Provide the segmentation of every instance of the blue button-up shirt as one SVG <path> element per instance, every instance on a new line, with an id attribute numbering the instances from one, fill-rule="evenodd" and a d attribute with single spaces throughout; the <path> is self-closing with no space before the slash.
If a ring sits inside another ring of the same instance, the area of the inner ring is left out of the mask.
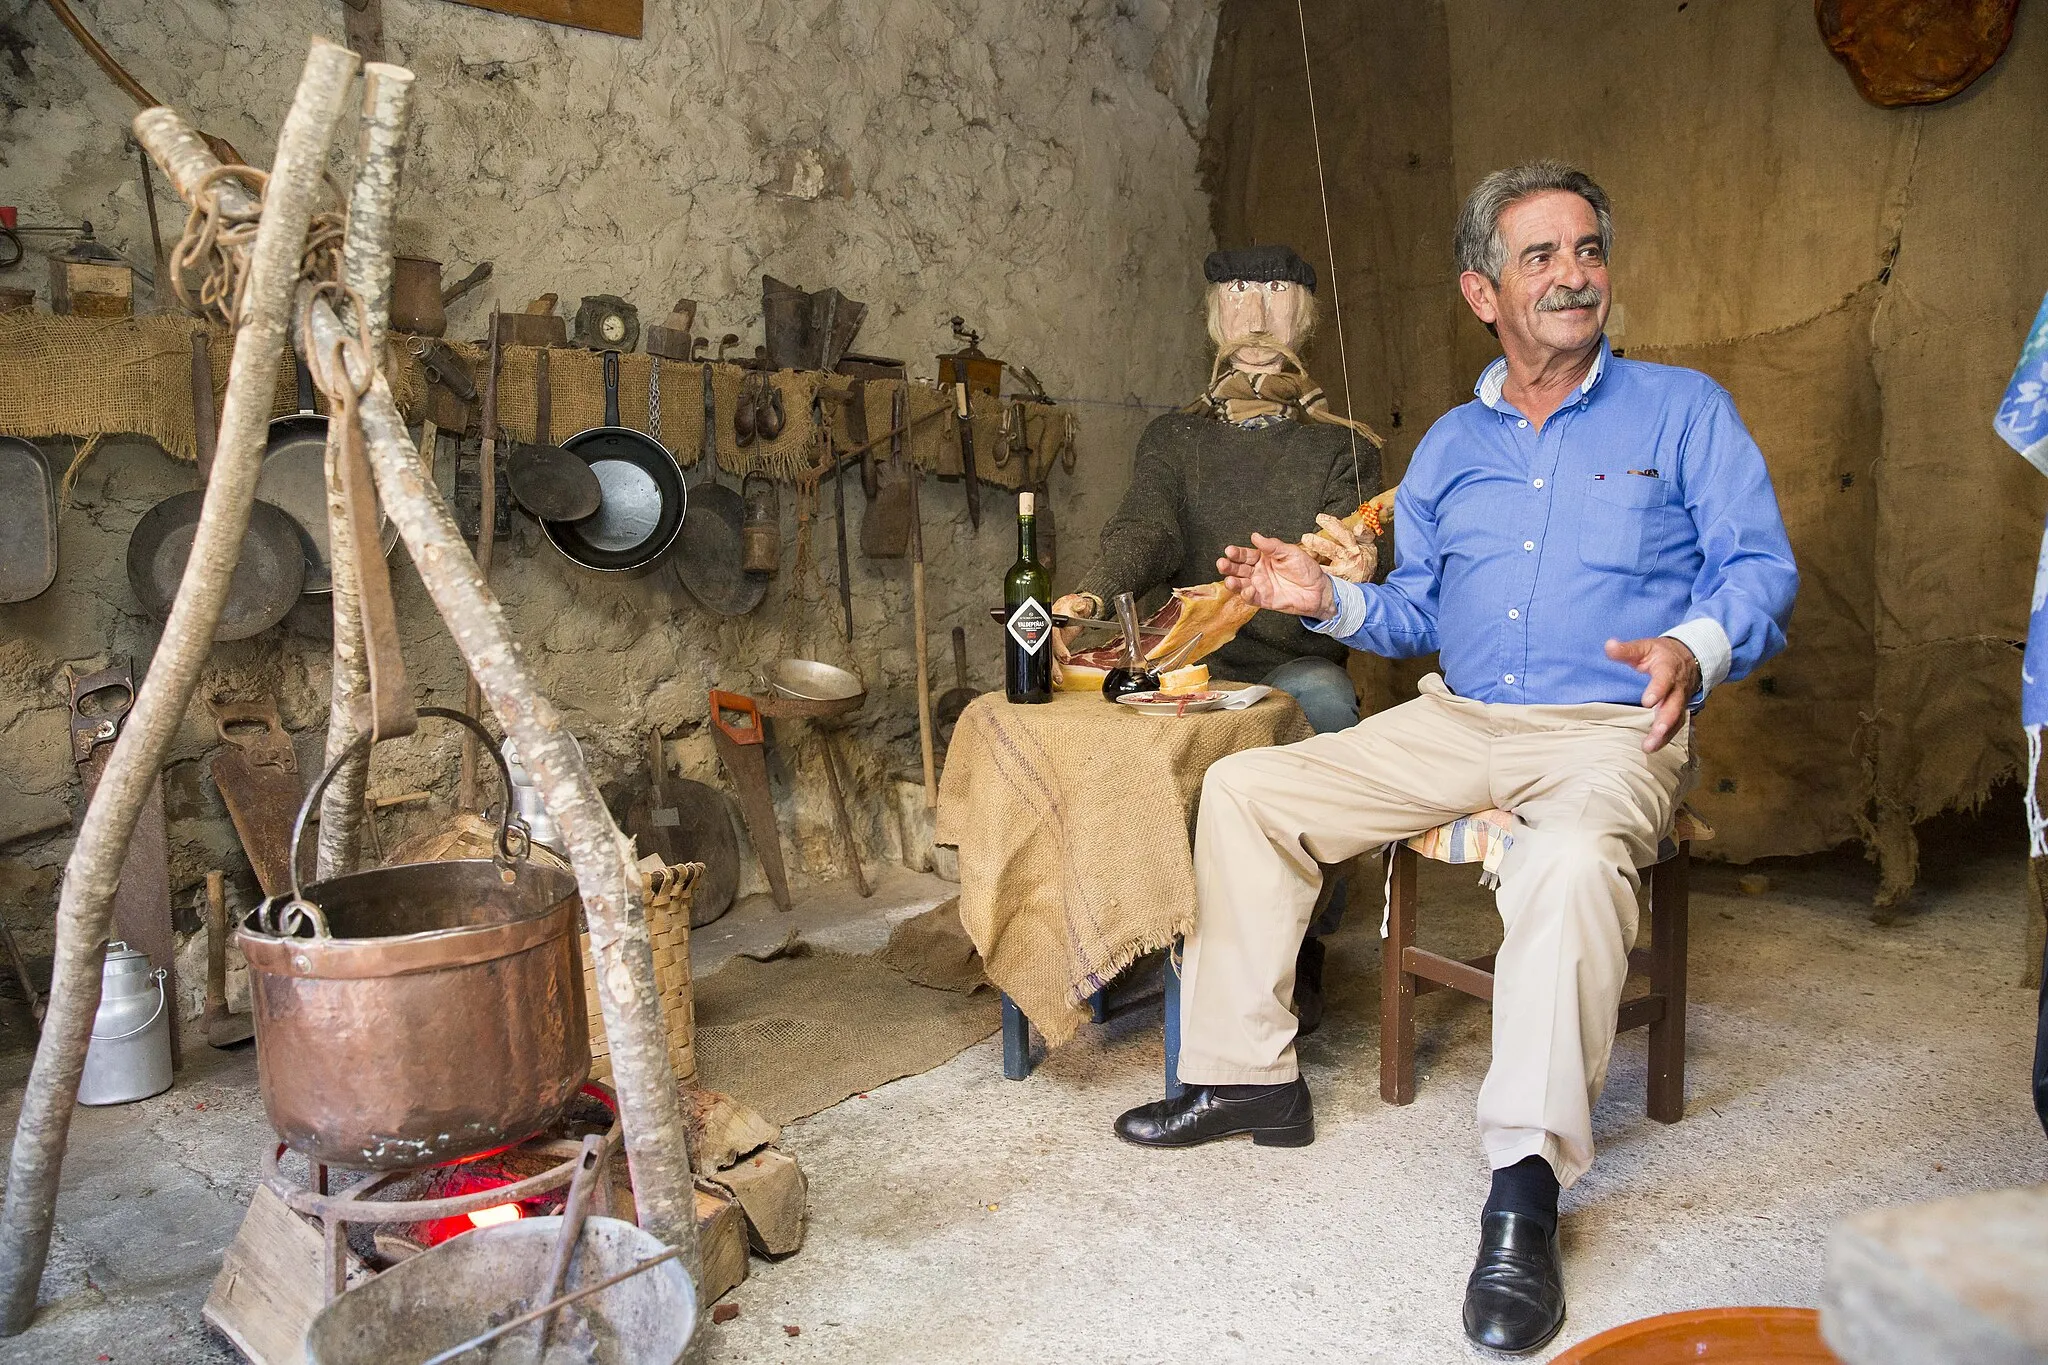
<path id="1" fill-rule="evenodd" d="M 1633 668 L 1605 657 L 1604 642 L 1667 635 L 1683 640 L 1701 661 L 1704 692 L 1726 678 L 1740 678 L 1783 647 L 1798 576 L 1765 463 L 1726 391 L 1701 372 L 1614 357 L 1605 341 L 1582 389 L 1538 429 L 1504 398 L 1505 358 L 1491 365 L 1474 389 L 1477 397 L 1438 420 L 1419 445 L 1395 499 L 1396 568 L 1382 585 L 1334 580 L 1336 615 L 1308 626 L 1361 650 L 1397 658 L 1439 651 L 1444 678 L 1454 694 L 1483 701 L 1532 704 L 1639 703 L 1647 680 Z"/>

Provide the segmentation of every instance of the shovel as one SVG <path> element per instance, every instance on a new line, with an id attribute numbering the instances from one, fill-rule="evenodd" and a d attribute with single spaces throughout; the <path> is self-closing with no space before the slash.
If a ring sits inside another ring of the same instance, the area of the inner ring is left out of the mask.
<path id="1" fill-rule="evenodd" d="M 249 1040 L 254 1034 L 251 1016 L 230 1013 L 227 1008 L 225 951 L 227 931 L 223 872 L 216 870 L 206 873 L 207 978 L 202 1031 L 208 1044 L 216 1049 L 225 1049 Z"/>
<path id="2" fill-rule="evenodd" d="M 942 750 L 948 747 L 955 724 L 968 706 L 978 694 L 969 684 L 967 674 L 965 632 L 963 627 L 955 626 L 952 630 L 952 643 L 956 674 L 956 686 L 943 693 L 938 699 L 934 708 L 935 740 L 938 747 Z"/>
<path id="3" fill-rule="evenodd" d="M 909 551 L 915 503 L 910 484 L 911 474 L 903 449 L 906 410 L 904 388 L 899 385 L 894 398 L 891 427 L 889 435 L 890 457 L 876 473 L 877 487 L 867 507 L 860 531 L 862 552 L 871 559 L 902 558 Z"/>

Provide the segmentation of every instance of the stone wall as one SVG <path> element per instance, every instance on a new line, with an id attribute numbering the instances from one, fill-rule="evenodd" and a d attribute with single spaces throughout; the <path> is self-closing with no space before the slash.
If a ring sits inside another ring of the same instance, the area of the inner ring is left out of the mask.
<path id="1" fill-rule="evenodd" d="M 512 19 L 440 0 L 387 0 L 387 56 L 419 74 L 401 212 L 400 249 L 448 261 L 451 279 L 479 258 L 496 261 L 495 281 L 451 309 L 450 336 L 477 337 L 493 298 L 513 309 L 538 294 L 622 294 L 654 322 L 679 295 L 700 300 L 698 331 L 759 339 L 761 273 L 869 301 L 860 350 L 906 357 L 928 379 L 956 313 L 984 332 L 987 351 L 1028 367 L 1081 414 L 1078 473 L 1054 480 L 1067 584 L 1084 568 L 1150 409 L 1183 401 L 1205 375 L 1198 272 L 1210 235 L 1196 170 L 1214 8 L 1162 0 L 914 0 L 649 3 L 645 38 L 631 41 Z M 646 725 L 668 727 L 686 774 L 719 782 L 703 716 L 709 686 L 757 692 L 773 659 L 799 652 L 859 669 L 872 695 L 852 729 L 856 823 L 870 863 L 893 852 L 889 775 L 917 770 L 909 564 L 852 558 L 855 638 L 840 637 L 830 488 L 809 531 L 815 574 L 796 582 L 796 499 L 783 489 L 785 564 L 761 609 L 738 622 L 708 617 L 663 573 L 626 581 L 577 571 L 521 522 L 493 578 L 541 677 L 614 795 L 640 781 Z M 194 479 L 149 442 L 109 440 L 87 462 L 62 517 L 59 583 L 39 600 L 0 609 L 0 838 L 81 806 L 66 748 L 61 673 L 125 653 L 146 666 L 158 629 L 135 605 L 122 568 L 128 529 L 151 504 Z M 27 222 L 91 219 L 102 238 L 145 265 L 151 249 L 126 122 L 134 111 L 39 3 L 4 0 L 0 24 L 0 182 Z M 265 162 L 311 33 L 340 34 L 340 3 L 107 0 L 90 8 L 102 40 L 154 94 Z M 970 531 L 958 483 L 925 485 L 934 688 L 950 686 L 949 628 L 967 628 L 973 681 L 999 684 L 999 635 L 984 614 L 1015 551 L 1009 498 L 986 496 L 983 529 Z M 308 764 L 316 758 L 327 693 L 324 610 L 312 600 L 272 633 L 216 649 L 201 692 L 229 698 L 273 692 Z M 215 744 L 204 708 L 195 704 L 167 767 L 173 891 L 187 933 L 205 869 L 229 867 L 237 905 L 254 887 L 204 763 Z M 784 842 L 798 886 L 842 874 L 815 737 L 793 724 L 776 734 Z M 70 841 L 62 834 L 0 850 L 0 903 L 32 959 L 47 959 L 55 886 Z M 382 816 L 386 843 L 446 813 L 458 744 L 431 721 L 419 736 L 378 751 L 372 791 L 433 790 L 436 806 Z M 402 632 L 419 701 L 460 704 L 463 671 L 401 549 L 395 559 Z M 35 258 L 0 284 L 44 283 Z M 158 181 L 159 210 L 174 233 L 180 215 Z M 855 537 L 864 503 L 857 486 L 848 495 Z"/>

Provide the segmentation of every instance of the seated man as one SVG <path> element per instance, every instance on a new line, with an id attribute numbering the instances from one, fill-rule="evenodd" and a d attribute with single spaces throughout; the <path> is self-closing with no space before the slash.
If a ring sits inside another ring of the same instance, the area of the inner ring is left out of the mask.
<path id="1" fill-rule="evenodd" d="M 1296 545 L 1259 535 L 1218 562 L 1234 591 L 1360 649 L 1401 657 L 1440 651 L 1443 673 L 1424 678 L 1419 697 L 1341 732 L 1225 758 L 1207 771 L 1197 830 L 1198 922 L 1184 949 L 1180 1098 L 1141 1106 L 1118 1118 L 1118 1135 L 1146 1146 L 1184 1146 L 1242 1133 L 1265 1145 L 1304 1145 L 1314 1138 L 1310 1096 L 1297 1071 L 1289 978 L 1325 865 L 1493 806 L 1513 811 L 1519 823 L 1496 893 L 1505 932 L 1495 967 L 1492 1064 L 1477 1100 L 1480 1135 L 1494 1173 L 1463 1316 L 1468 1337 L 1492 1350 L 1533 1350 L 1556 1334 L 1566 1313 L 1556 1237 L 1558 1191 L 1583 1175 L 1593 1158 L 1590 1110 L 1605 1078 L 1637 915 L 1638 868 L 1651 864 L 1691 770 L 1690 713 L 1721 680 L 1743 676 L 1780 648 L 1798 579 L 1765 464 L 1725 391 L 1701 373 L 1617 358 L 1605 343 L 1611 225 L 1607 196 L 1585 174 L 1547 161 L 1490 174 L 1466 201 L 1455 236 L 1463 295 L 1505 351 L 1479 379 L 1476 398 L 1438 420 L 1418 449 L 1395 501 L 1396 569 L 1383 585 L 1337 581 Z"/>

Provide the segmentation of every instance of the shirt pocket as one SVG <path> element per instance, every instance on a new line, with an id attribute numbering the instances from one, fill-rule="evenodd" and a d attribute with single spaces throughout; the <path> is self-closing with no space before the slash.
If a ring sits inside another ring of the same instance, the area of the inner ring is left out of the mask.
<path id="1" fill-rule="evenodd" d="M 1588 479 L 1579 535 L 1580 558 L 1588 567 L 1632 573 L 1645 572 L 1656 563 L 1677 501 L 1675 485 L 1668 479 L 1629 473 L 1618 473 Z"/>

